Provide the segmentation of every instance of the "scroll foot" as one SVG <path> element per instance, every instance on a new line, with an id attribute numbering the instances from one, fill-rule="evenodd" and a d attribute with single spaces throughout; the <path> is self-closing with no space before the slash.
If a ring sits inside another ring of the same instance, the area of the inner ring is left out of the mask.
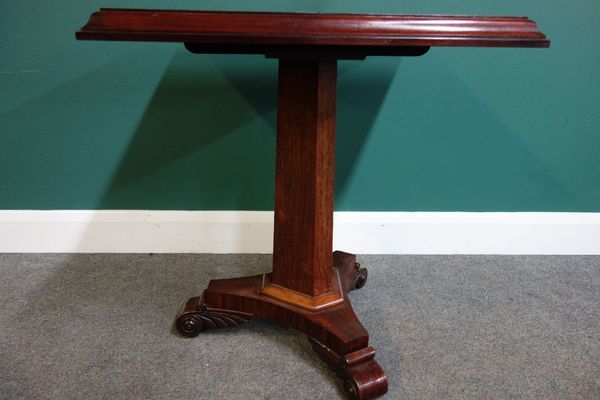
<path id="1" fill-rule="evenodd" d="M 353 282 L 349 290 L 360 289 L 366 284 L 368 276 L 368 272 L 366 268 L 361 268 L 360 264 L 356 262 L 355 267 L 355 272 L 354 270 L 349 279 Z"/>
<path id="2" fill-rule="evenodd" d="M 176 319 L 176 327 L 179 333 L 185 336 L 191 337 L 195 337 L 201 332 L 206 329 L 231 327 L 239 325 L 249 320 L 252 316 L 251 314 L 235 311 L 207 307 L 201 297 L 192 297 L 184 304 Z"/>
<path id="3" fill-rule="evenodd" d="M 355 255 L 339 251 L 333 253 L 334 267 L 338 269 L 342 281 L 345 288 L 346 292 L 361 288 L 366 284 L 368 276 L 368 272 L 366 268 L 362 268 L 360 264 L 356 260 Z"/>
<path id="4" fill-rule="evenodd" d="M 371 346 L 342 356 L 337 354 L 316 340 L 309 338 L 313 348 L 318 354 L 339 377 L 343 380 L 344 390 L 349 400 L 364 400 L 373 399 L 386 393 L 388 389 L 388 381 L 382 369 L 374 359 L 375 351 Z"/>

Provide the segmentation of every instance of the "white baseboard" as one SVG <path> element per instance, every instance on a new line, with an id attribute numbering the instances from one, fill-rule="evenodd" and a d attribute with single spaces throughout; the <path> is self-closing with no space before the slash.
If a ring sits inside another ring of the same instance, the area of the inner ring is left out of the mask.
<path id="1" fill-rule="evenodd" d="M 272 253 L 273 212 L 237 211 L 103 211 L 74 210 L 70 211 L 2 210 L 0 214 L 0 252 L 100 253 Z M 600 254 L 600 213 L 460 212 L 335 212 L 334 248 L 360 254 Z"/>

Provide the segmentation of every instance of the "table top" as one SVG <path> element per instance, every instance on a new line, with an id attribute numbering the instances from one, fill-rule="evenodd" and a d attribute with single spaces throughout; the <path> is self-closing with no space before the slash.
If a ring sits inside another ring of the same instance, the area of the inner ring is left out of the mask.
<path id="1" fill-rule="evenodd" d="M 549 47 L 550 41 L 538 28 L 536 22 L 526 17 L 435 15 L 349 14 L 250 12 L 111 9 L 101 9 L 91 14 L 88 22 L 76 34 L 77 39 L 90 40 L 147 41 L 180 42 L 210 52 L 263 53 L 278 47 L 327 47 L 344 48 L 361 47 L 371 49 L 364 54 L 378 54 L 396 48 L 427 48 L 433 46 L 506 47 Z"/>

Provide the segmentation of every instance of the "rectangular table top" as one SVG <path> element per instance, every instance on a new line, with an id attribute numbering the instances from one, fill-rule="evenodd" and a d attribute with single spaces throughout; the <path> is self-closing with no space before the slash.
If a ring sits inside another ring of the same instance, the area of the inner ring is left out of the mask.
<path id="1" fill-rule="evenodd" d="M 111 9 L 101 9 L 91 15 L 87 24 L 76 33 L 77 39 L 92 40 L 161 41 L 206 45 L 230 46 L 243 52 L 244 46 L 253 48 L 275 46 L 339 46 L 343 47 L 368 46 L 380 48 L 446 46 L 497 47 L 548 47 L 551 43 L 538 28 L 536 22 L 524 17 L 433 15 L 350 14 L 248 12 Z"/>

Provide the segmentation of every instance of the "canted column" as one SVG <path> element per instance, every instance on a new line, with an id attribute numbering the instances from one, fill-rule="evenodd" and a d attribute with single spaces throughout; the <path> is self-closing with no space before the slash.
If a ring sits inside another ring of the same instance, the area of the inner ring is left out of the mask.
<path id="1" fill-rule="evenodd" d="M 334 185 L 335 124 L 337 60 L 306 60 L 280 59 L 279 64 L 278 107 L 275 200 L 275 219 L 272 284 L 309 296 L 320 296 L 332 292 L 335 281 L 333 274 L 332 248 Z"/>

